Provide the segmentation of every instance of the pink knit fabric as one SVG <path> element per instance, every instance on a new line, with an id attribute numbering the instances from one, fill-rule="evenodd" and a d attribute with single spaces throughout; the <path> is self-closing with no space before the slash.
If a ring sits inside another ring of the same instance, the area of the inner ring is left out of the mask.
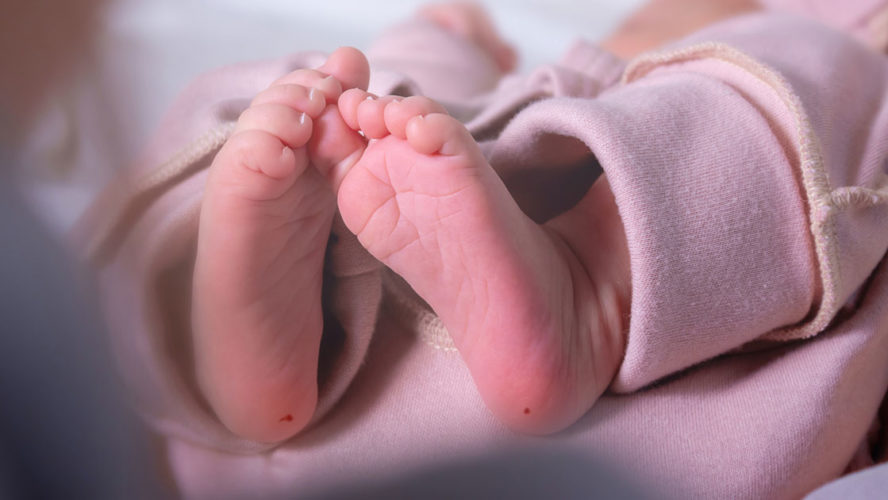
<path id="1" fill-rule="evenodd" d="M 888 387 L 888 277 L 884 261 L 888 237 L 888 60 L 850 37 L 812 21 L 785 15 L 759 14 L 713 26 L 665 50 L 640 57 L 628 65 L 581 41 L 558 63 L 540 68 L 526 77 L 507 77 L 493 87 L 488 60 L 445 33 L 425 25 L 436 49 L 416 65 L 417 53 L 397 41 L 422 34 L 408 24 L 386 35 L 374 53 L 373 92 L 428 93 L 452 100 L 451 110 L 465 119 L 497 171 L 507 179 L 524 170 L 567 163 L 576 150 L 594 155 L 610 180 L 627 232 L 631 255 L 633 295 L 627 352 L 613 387 L 578 424 L 548 440 L 604 455 L 666 492 L 705 497 L 754 498 L 798 497 L 842 473 L 859 448 Z M 339 223 L 326 267 L 329 351 L 323 361 L 321 403 L 313 425 L 294 439 L 271 448 L 234 437 L 215 418 L 198 394 L 189 362 L 188 302 L 199 206 L 206 168 L 252 95 L 289 69 L 319 64 L 320 54 L 304 53 L 282 61 L 236 66 L 200 78 L 176 103 L 143 160 L 101 198 L 84 221 L 78 238 L 87 258 L 96 266 L 115 348 L 137 405 L 168 441 L 171 467 L 186 497 L 309 491 L 342 480 L 375 477 L 521 440 L 496 422 L 484 407 L 463 364 L 434 316 L 394 277 L 368 256 Z M 434 63 L 436 56 L 463 69 L 449 72 L 463 87 L 449 88 Z"/>

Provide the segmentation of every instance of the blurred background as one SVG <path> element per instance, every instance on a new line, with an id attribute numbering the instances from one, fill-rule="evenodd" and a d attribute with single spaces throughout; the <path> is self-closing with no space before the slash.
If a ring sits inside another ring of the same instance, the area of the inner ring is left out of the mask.
<path id="1" fill-rule="evenodd" d="M 30 167 L 25 176 L 29 201 L 50 228 L 59 234 L 66 232 L 113 173 L 132 162 L 177 94 L 195 76 L 210 69 L 240 61 L 274 58 L 299 50 L 330 51 L 343 44 L 365 49 L 384 28 L 408 17 L 425 1 L 419 0 L 388 0 L 382 3 L 363 0 L 108 0 L 96 34 L 95 50 L 77 65 L 61 88 L 48 97 L 24 143 L 24 156 L 20 163 Z M 622 19 L 641 4 L 642 0 L 488 0 L 479 2 L 488 8 L 505 38 L 512 42 L 520 54 L 519 71 L 525 72 L 537 65 L 557 59 L 577 36 L 596 41 L 611 32 Z"/>

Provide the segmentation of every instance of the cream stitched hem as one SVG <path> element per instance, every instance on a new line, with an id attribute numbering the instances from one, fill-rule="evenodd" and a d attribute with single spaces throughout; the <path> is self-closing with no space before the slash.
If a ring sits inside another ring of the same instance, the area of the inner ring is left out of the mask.
<path id="1" fill-rule="evenodd" d="M 732 64 L 749 73 L 776 92 L 795 118 L 796 129 L 799 140 L 799 160 L 803 186 L 807 197 L 808 213 L 823 290 L 819 309 L 812 319 L 804 323 L 766 333 L 762 338 L 774 340 L 788 340 L 810 337 L 825 329 L 841 306 L 838 302 L 838 294 L 841 288 L 835 224 L 837 214 L 840 210 L 854 206 L 871 206 L 888 202 L 888 186 L 877 191 L 859 187 L 847 187 L 833 191 L 824 166 L 819 143 L 799 98 L 782 75 L 739 50 L 726 44 L 715 42 L 708 42 L 673 51 L 644 54 L 630 63 L 621 79 L 624 84 L 641 78 L 659 66 L 706 58 L 713 58 Z"/>
<path id="2" fill-rule="evenodd" d="M 434 313 L 423 306 L 412 291 L 407 289 L 410 286 L 392 276 L 392 271 L 386 269 L 383 273 L 383 286 L 394 307 L 394 312 L 400 323 L 411 332 L 416 334 L 421 341 L 436 349 L 447 352 L 455 352 L 457 349 L 449 333 L 440 320 Z"/>
<path id="3" fill-rule="evenodd" d="M 832 193 L 832 201 L 835 207 L 840 209 L 853 208 L 862 208 L 871 207 L 879 205 L 888 204 L 888 186 L 882 188 L 877 190 L 854 186 L 855 187 L 845 187 L 837 189 Z"/>

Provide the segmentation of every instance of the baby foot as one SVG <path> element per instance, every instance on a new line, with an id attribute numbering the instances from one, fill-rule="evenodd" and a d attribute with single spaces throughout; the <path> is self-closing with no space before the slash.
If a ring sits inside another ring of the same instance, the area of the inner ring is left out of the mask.
<path id="1" fill-rule="evenodd" d="M 431 21 L 459 36 L 473 43 L 485 51 L 492 58 L 503 73 L 508 73 L 515 69 L 517 56 L 514 50 L 499 34 L 494 24 L 485 10 L 479 4 L 472 2 L 452 2 L 426 5 L 417 14 Z"/>
<path id="2" fill-rule="evenodd" d="M 337 201 L 345 223 L 369 252 L 404 278 L 439 315 L 468 366 L 483 399 L 496 416 L 516 430 L 533 433 L 555 432 L 575 421 L 588 410 L 610 382 L 621 359 L 625 341 L 623 312 L 628 302 L 628 259 L 623 245 L 608 243 L 623 236 L 615 208 L 616 225 L 594 222 L 596 214 L 563 218 L 548 228 L 535 224 L 518 207 L 465 128 L 435 103 L 423 97 L 377 99 L 356 88 L 344 93 L 338 103 L 345 122 L 371 139 L 363 153 L 342 176 Z M 594 204 L 607 203 L 607 189 L 599 187 Z M 583 235 L 574 237 L 563 232 L 577 229 L 578 222 Z M 598 250 L 613 251 L 614 257 L 597 257 Z M 581 246 L 582 262 L 574 245 Z"/>
<path id="3" fill-rule="evenodd" d="M 335 197 L 322 173 L 314 165 L 316 158 L 338 157 L 355 149 L 349 141 L 318 135 L 356 134 L 343 125 L 337 129 L 320 125 L 340 120 L 335 104 L 344 87 L 366 87 L 370 71 L 361 52 L 346 48 L 335 51 L 319 70 L 302 69 L 282 77 L 257 96 L 239 119 L 234 133 L 219 152 L 211 165 L 201 212 L 196 265 L 193 286 L 193 316 L 195 359 L 198 382 L 211 406 L 228 429 L 245 438 L 265 442 L 282 441 L 304 427 L 311 419 L 317 400 L 317 368 L 322 327 L 321 292 L 323 259 L 335 209 Z"/>

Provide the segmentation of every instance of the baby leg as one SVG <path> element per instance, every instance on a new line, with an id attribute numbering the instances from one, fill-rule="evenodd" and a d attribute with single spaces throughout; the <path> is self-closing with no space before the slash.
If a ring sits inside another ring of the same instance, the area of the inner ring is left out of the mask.
<path id="1" fill-rule="evenodd" d="M 338 102 L 345 122 L 371 139 L 363 153 L 342 175 L 337 201 L 344 221 L 368 251 L 403 277 L 435 310 L 451 334 L 487 405 L 501 420 L 514 429 L 534 433 L 554 432 L 568 425 L 584 414 L 610 383 L 622 357 L 629 292 L 628 253 L 620 222 L 605 182 L 600 182 L 588 204 L 589 220 L 574 216 L 545 227 L 534 223 L 520 210 L 465 128 L 429 98 L 413 97 L 398 101 L 379 100 L 358 89 L 345 92 Z"/>
<path id="2" fill-rule="evenodd" d="M 517 62 L 517 56 L 514 50 L 499 34 L 492 20 L 482 6 L 473 2 L 456 2 L 438 3 L 425 6 L 418 12 L 420 16 L 430 20 L 461 37 L 473 43 L 482 49 L 493 59 L 500 70 L 505 74 L 514 70 Z"/>
<path id="3" fill-rule="evenodd" d="M 202 205 L 193 289 L 193 329 L 197 378 L 206 398 L 223 423 L 235 433 L 252 440 L 271 442 L 283 440 L 304 427 L 312 417 L 317 399 L 317 366 L 322 326 L 321 291 L 323 260 L 335 208 L 334 196 L 319 166 L 335 161 L 360 137 L 344 126 L 335 127 L 338 114 L 334 103 L 344 87 L 366 87 L 369 71 L 365 57 L 354 49 L 339 49 L 317 70 L 298 70 L 282 78 L 258 95 L 239 119 L 236 130 L 212 162 Z"/>
<path id="4" fill-rule="evenodd" d="M 422 94 L 449 103 L 457 103 L 485 94 L 496 87 L 503 75 L 513 70 L 517 61 L 516 54 L 509 44 L 501 38 L 488 15 L 479 5 L 469 2 L 452 2 L 428 5 L 419 10 L 413 19 L 395 26 L 384 33 L 367 52 L 375 67 L 394 71 L 407 76 L 418 86 Z"/>

